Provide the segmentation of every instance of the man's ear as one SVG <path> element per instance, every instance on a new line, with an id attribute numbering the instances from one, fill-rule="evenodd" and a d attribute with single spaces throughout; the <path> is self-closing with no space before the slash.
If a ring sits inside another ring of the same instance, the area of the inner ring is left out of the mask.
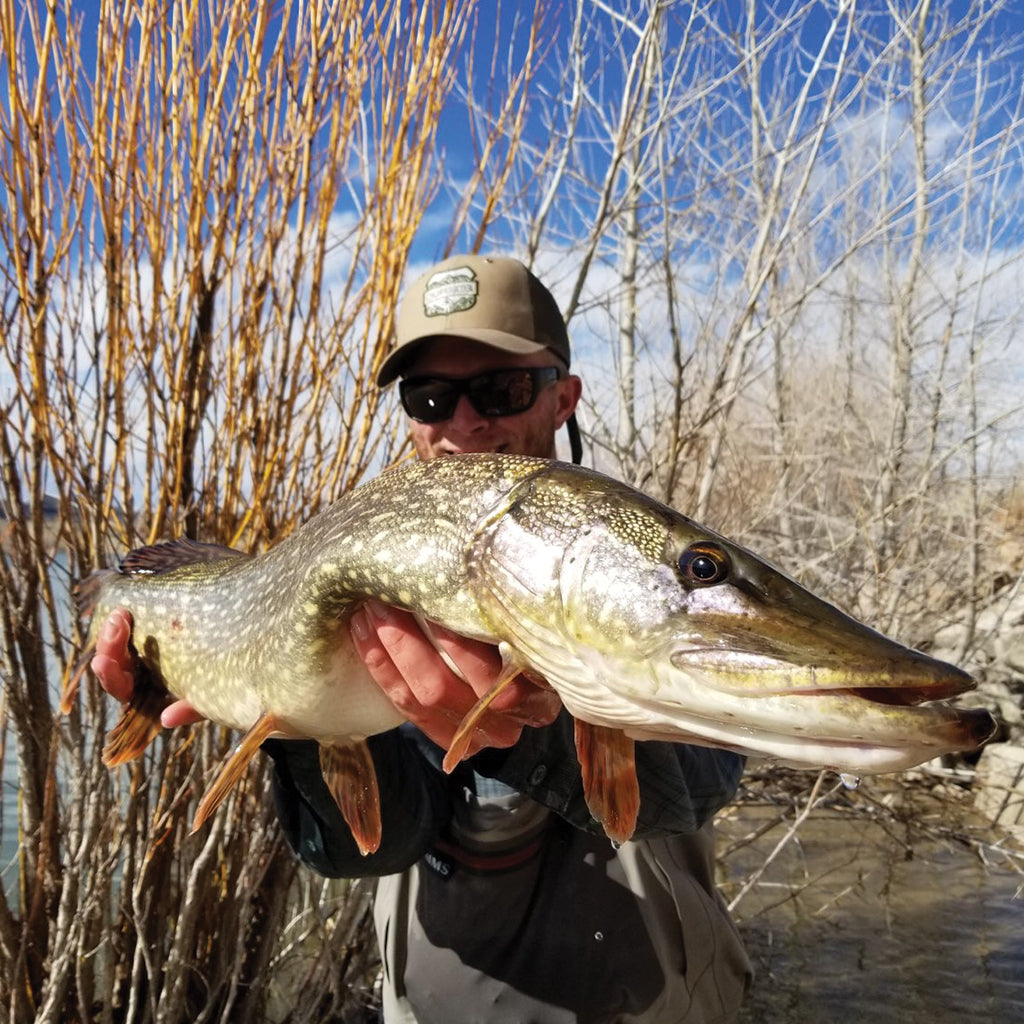
<path id="1" fill-rule="evenodd" d="M 558 402 L 556 412 L 556 428 L 562 427 L 576 409 L 582 394 L 582 383 L 581 378 L 575 375 L 569 375 L 558 383 Z"/>

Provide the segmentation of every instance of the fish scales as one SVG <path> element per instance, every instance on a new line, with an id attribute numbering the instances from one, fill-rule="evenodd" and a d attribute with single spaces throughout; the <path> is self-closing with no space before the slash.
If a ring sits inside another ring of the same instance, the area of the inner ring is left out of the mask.
<path id="1" fill-rule="evenodd" d="M 314 738 L 326 747 L 353 744 L 402 720 L 355 655 L 347 623 L 355 606 L 372 596 L 461 634 L 499 644 L 507 667 L 501 686 L 521 670 L 548 681 L 583 728 L 622 730 L 631 737 L 701 743 L 806 766 L 824 765 L 855 774 L 900 770 L 939 754 L 978 746 L 995 727 L 988 712 L 935 703 L 974 686 L 965 672 L 887 639 L 820 599 L 750 552 L 625 484 L 576 466 L 524 457 L 482 454 L 405 463 L 345 496 L 266 553 L 252 557 L 223 549 L 178 551 L 168 566 L 159 547 L 126 558 L 128 567 L 158 563 L 154 572 L 107 573 L 100 584 L 94 624 L 120 606 L 133 612 L 135 643 L 144 662 L 175 696 L 186 698 L 205 716 L 242 730 L 269 719 L 280 734 Z"/>

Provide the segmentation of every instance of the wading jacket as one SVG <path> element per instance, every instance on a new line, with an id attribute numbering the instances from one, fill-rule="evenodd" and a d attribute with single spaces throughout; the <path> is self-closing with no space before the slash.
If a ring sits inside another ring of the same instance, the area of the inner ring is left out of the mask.
<path id="1" fill-rule="evenodd" d="M 750 979 L 750 966 L 734 926 L 715 887 L 712 817 L 734 794 L 744 762 L 737 755 L 694 746 L 647 742 L 635 746 L 642 805 L 634 839 L 616 848 L 586 809 L 568 713 L 548 727 L 526 730 L 514 748 L 477 753 L 448 776 L 439 767 L 444 752 L 410 725 L 368 739 L 378 776 L 383 824 L 382 844 L 375 854 L 361 856 L 321 776 L 315 743 L 271 740 L 264 747 L 275 758 L 274 798 L 285 835 L 298 856 L 318 873 L 333 877 L 378 876 L 375 918 L 384 971 L 383 999 L 385 1024 L 598 1024 L 626 1022 L 706 1024 L 733 1020 Z"/>

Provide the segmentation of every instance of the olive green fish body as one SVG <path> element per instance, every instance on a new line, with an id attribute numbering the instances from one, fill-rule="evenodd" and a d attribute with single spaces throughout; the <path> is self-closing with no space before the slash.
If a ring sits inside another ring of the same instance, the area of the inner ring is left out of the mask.
<path id="1" fill-rule="evenodd" d="M 181 552 L 188 564 L 143 574 L 147 557 L 128 558 L 128 572 L 103 578 L 95 623 L 117 606 L 131 609 L 138 652 L 172 690 L 210 718 L 241 729 L 270 714 L 279 731 L 335 745 L 391 728 L 401 719 L 355 656 L 348 621 L 357 603 L 375 597 L 463 635 L 499 644 L 511 675 L 520 669 L 547 680 L 578 721 L 638 738 L 700 743 L 806 766 L 826 766 L 857 774 L 899 770 L 947 752 L 979 746 L 995 728 L 989 713 L 935 703 L 971 688 L 974 682 L 960 670 L 896 643 L 852 619 L 743 548 L 630 487 L 578 466 L 522 457 L 480 453 L 404 464 L 343 497 L 267 553 L 252 558 L 225 550 Z M 583 750 L 608 739 L 586 733 Z"/>

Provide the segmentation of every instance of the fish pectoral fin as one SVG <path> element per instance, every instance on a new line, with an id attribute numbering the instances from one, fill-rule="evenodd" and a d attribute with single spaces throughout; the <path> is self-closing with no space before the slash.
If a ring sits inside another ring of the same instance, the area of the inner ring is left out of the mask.
<path id="1" fill-rule="evenodd" d="M 140 756 L 152 740 L 162 729 L 160 716 L 168 701 L 167 691 L 162 688 L 151 684 L 145 672 L 138 672 L 131 700 L 124 707 L 117 723 L 106 735 L 106 741 L 102 754 L 102 762 L 108 767 L 116 767 Z"/>
<path id="2" fill-rule="evenodd" d="M 575 724 L 575 742 L 581 770 L 586 803 L 595 820 L 600 822 L 609 838 L 620 843 L 627 841 L 635 831 L 640 802 L 639 787 L 635 766 L 634 741 L 620 730 L 595 725 L 576 719 Z"/>
<path id="3" fill-rule="evenodd" d="M 281 728 L 275 716 L 265 712 L 245 734 L 233 752 L 223 764 L 214 781 L 205 793 L 197 809 L 194 817 L 190 834 L 197 832 L 242 777 L 249 763 L 264 741 Z"/>
<path id="4" fill-rule="evenodd" d="M 507 662 L 497 680 L 464 717 L 455 734 L 443 761 L 443 770 L 450 774 L 465 757 L 474 731 L 480 718 L 502 691 L 520 675 L 520 668 Z"/>
<path id="5" fill-rule="evenodd" d="M 320 765 L 324 780 L 350 829 L 361 854 L 365 856 L 376 851 L 380 845 L 382 829 L 379 794 L 375 767 L 368 746 L 364 740 L 342 746 L 321 744 L 319 750 Z"/>

